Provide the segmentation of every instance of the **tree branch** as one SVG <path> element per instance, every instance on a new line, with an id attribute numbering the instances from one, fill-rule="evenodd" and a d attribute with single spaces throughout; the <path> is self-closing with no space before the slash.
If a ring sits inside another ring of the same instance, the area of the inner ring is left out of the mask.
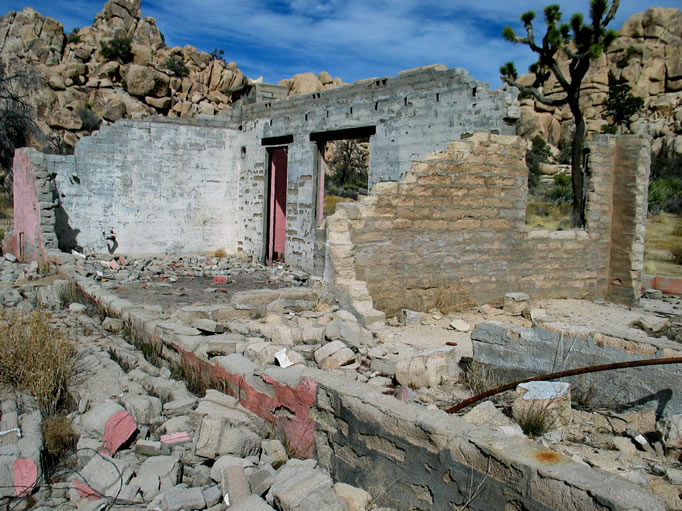
<path id="1" fill-rule="evenodd" d="M 612 4 L 610 9 L 607 15 L 604 19 L 603 25 L 605 28 L 608 24 L 614 17 L 619 6 L 619 4 L 620 0 L 612 0 Z"/>
<path id="2" fill-rule="evenodd" d="M 509 85 L 515 87 L 520 90 L 524 92 L 532 95 L 540 102 L 546 105 L 556 107 L 568 104 L 568 97 L 556 100 L 547 98 L 541 94 L 536 88 L 524 86 L 516 82 L 510 78 L 505 76 L 501 76 L 502 80 Z"/>

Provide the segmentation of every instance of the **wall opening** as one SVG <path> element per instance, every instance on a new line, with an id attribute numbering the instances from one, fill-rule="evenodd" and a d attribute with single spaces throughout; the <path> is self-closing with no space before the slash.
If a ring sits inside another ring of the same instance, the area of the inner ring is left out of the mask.
<path id="1" fill-rule="evenodd" d="M 334 213 L 339 202 L 345 202 L 356 201 L 367 194 L 368 188 L 369 157 L 370 153 L 370 137 L 376 133 L 376 127 L 366 127 L 311 134 L 311 140 L 317 144 L 316 169 L 316 213 L 318 228 L 325 217 Z"/>
<path id="2" fill-rule="evenodd" d="M 284 261 L 286 245 L 286 214 L 287 180 L 288 148 L 284 146 L 268 148 L 268 168 L 267 191 L 266 196 L 270 199 L 266 201 L 267 211 L 265 216 L 267 224 L 266 228 L 267 252 L 266 261 L 269 266 L 276 261 Z"/>

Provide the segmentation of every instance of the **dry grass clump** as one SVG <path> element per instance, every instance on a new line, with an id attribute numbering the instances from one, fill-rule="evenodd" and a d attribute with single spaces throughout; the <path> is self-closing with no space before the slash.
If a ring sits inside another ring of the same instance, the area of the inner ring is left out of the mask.
<path id="1" fill-rule="evenodd" d="M 645 241 L 645 273 L 657 275 L 682 276 L 682 218 L 668 213 L 662 213 L 658 215 L 648 217 Z"/>
<path id="2" fill-rule="evenodd" d="M 495 388 L 502 384 L 492 370 L 484 365 L 474 360 L 472 360 L 470 364 L 465 370 L 462 376 L 462 383 L 471 391 L 474 396 Z"/>
<path id="3" fill-rule="evenodd" d="M 227 254 L 225 249 L 224 248 L 220 248 L 214 251 L 214 257 L 219 258 L 223 258 L 227 257 Z"/>
<path id="4" fill-rule="evenodd" d="M 32 395 L 44 416 L 53 415 L 67 399 L 67 384 L 74 373 L 77 353 L 74 343 L 62 330 L 49 325 L 49 315 L 41 311 L 26 312 L 6 310 L 0 310 L 0 383 Z"/>
<path id="5" fill-rule="evenodd" d="M 526 209 L 526 224 L 531 228 L 535 228 L 546 229 L 550 231 L 565 230 L 571 228 L 570 219 L 571 211 L 571 207 L 570 203 L 563 203 L 555 204 L 543 201 L 534 201 L 528 203 Z"/>
<path id="6" fill-rule="evenodd" d="M 515 417 L 524 434 L 532 438 L 541 436 L 551 430 L 556 420 L 556 416 L 549 407 L 543 406 L 531 406 L 526 409 L 518 413 Z"/>
<path id="7" fill-rule="evenodd" d="M 324 200 L 323 211 L 324 217 L 329 216 L 333 214 L 336 210 L 337 204 L 344 202 L 352 202 L 354 201 L 350 198 L 333 195 L 325 195 Z"/>
<path id="8" fill-rule="evenodd" d="M 46 453 L 54 458 L 60 458 L 75 448 L 77 444 L 79 436 L 74 429 L 70 420 L 65 416 L 55 416 L 46 417 L 42 424 L 42 431 Z"/>

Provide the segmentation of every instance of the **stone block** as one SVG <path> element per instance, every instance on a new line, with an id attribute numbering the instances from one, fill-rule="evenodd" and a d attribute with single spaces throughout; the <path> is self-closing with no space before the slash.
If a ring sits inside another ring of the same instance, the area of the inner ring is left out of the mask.
<path id="1" fill-rule="evenodd" d="M 514 315 L 521 315 L 524 310 L 529 306 L 529 298 L 528 294 L 515 292 L 516 293 L 506 293 L 504 297 L 504 311 L 509 314 Z"/>
<path id="2" fill-rule="evenodd" d="M 239 505 L 245 502 L 251 493 L 250 488 L 243 469 L 240 465 L 230 465 L 222 469 L 221 478 L 221 485 L 223 492 L 229 500 L 230 507 Z"/>

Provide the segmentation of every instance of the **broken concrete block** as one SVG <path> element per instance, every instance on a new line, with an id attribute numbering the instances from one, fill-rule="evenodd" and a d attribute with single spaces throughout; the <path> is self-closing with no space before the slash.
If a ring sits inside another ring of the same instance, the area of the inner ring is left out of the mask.
<path id="1" fill-rule="evenodd" d="M 424 313 L 410 310 L 408 309 L 401 310 L 403 322 L 407 326 L 421 325 L 426 316 Z"/>
<path id="2" fill-rule="evenodd" d="M 679 449 L 682 448 L 682 414 L 672 416 L 661 419 L 656 425 L 657 430 L 661 433 L 664 444 L 667 448 L 675 448 Z"/>
<path id="3" fill-rule="evenodd" d="M 137 475 L 134 481 L 138 484 L 145 500 L 150 501 L 160 493 L 164 492 L 173 488 L 178 484 L 181 472 L 181 464 L 179 458 L 174 456 L 154 456 L 145 460 L 137 471 Z"/>
<path id="4" fill-rule="evenodd" d="M 138 440 L 135 445 L 134 450 L 135 453 L 140 455 L 147 456 L 151 456 L 166 455 L 170 454 L 170 449 L 165 449 L 160 441 Z"/>
<path id="5" fill-rule="evenodd" d="M 161 416 L 163 406 L 161 400 L 155 396 L 145 395 L 127 395 L 122 398 L 122 402 L 126 409 L 134 418 L 137 423 L 148 425 L 154 420 Z"/>
<path id="6" fill-rule="evenodd" d="M 329 343 L 316 350 L 314 356 L 319 368 L 322 369 L 334 369 L 351 363 L 355 361 L 355 355 L 342 341 L 338 340 Z"/>
<path id="7" fill-rule="evenodd" d="M 459 319 L 455 319 L 450 322 L 449 327 L 450 329 L 461 332 L 467 332 L 471 329 L 471 325 L 467 322 L 463 320 Z"/>
<path id="8" fill-rule="evenodd" d="M 333 319 L 325 326 L 324 335 L 328 340 L 333 341 L 339 340 L 350 346 L 357 348 L 361 346 L 373 346 L 375 343 L 372 333 L 368 330 L 361 326 L 356 317 L 349 312 L 342 310 L 338 310 L 335 314 Z"/>
<path id="9" fill-rule="evenodd" d="M 72 483 L 81 496 L 97 494 L 112 497 L 116 496 L 119 490 L 119 481 L 122 481 L 124 485 L 128 482 L 132 473 L 127 464 L 122 460 L 112 458 L 104 454 L 94 454 L 87 464 L 80 472 L 80 474 L 74 477 Z"/>
<path id="10" fill-rule="evenodd" d="M 415 389 L 438 386 L 449 377 L 448 362 L 447 353 L 443 351 L 436 351 L 434 352 L 416 355 L 407 355 L 399 358 L 396 367 L 396 378 L 399 383 Z"/>
<path id="11" fill-rule="evenodd" d="M 333 487 L 335 494 L 339 497 L 343 498 L 346 502 L 350 511 L 366 511 L 372 500 L 371 495 L 364 490 L 344 483 L 336 483 Z"/>
<path id="12" fill-rule="evenodd" d="M 252 494 L 263 496 L 272 486 L 276 472 L 274 468 L 268 464 L 256 469 L 250 469 L 247 475 Z"/>
<path id="13" fill-rule="evenodd" d="M 330 511 L 345 511 L 345 502 L 334 494 L 332 487 L 332 481 L 330 477 L 324 470 L 316 467 L 316 460 L 306 460 L 290 459 L 277 473 L 272 486 L 266 497 L 267 502 L 282 510 L 317 510 L 324 509 Z"/>
<path id="14" fill-rule="evenodd" d="M 542 419 L 548 429 L 554 429 L 570 423 L 571 415 L 570 384 L 559 382 L 534 381 L 520 384 L 516 390 L 519 395 L 512 404 L 512 416 L 520 425 L 529 420 L 530 414 L 536 415 L 541 413 Z"/>
<path id="15" fill-rule="evenodd" d="M 223 492 L 227 497 L 226 502 L 229 498 L 229 506 L 237 506 L 243 503 L 251 493 L 249 485 L 242 467 L 238 465 L 229 465 L 222 470 L 221 479 L 221 485 Z"/>
<path id="16" fill-rule="evenodd" d="M 191 326 L 203 332 L 214 334 L 220 334 L 224 332 L 225 328 L 222 324 L 210 319 L 204 318 L 194 318 L 191 322 Z"/>
<path id="17" fill-rule="evenodd" d="M 512 424 L 511 419 L 498 410 L 491 401 L 484 401 L 473 408 L 461 418 L 470 424 L 477 425 L 485 425 L 491 428 L 495 428 Z"/>
<path id="18" fill-rule="evenodd" d="M 158 496 L 155 500 L 161 507 L 167 511 L 179 511 L 183 509 L 204 509 L 206 505 L 202 489 L 198 487 L 190 488 L 175 487 Z"/>
<path id="19" fill-rule="evenodd" d="M 504 312 L 513 315 L 521 315 L 525 309 L 529 306 L 529 297 L 526 293 L 514 292 L 512 293 L 506 293 L 504 297 Z"/>
<path id="20" fill-rule="evenodd" d="M 121 411 L 125 411 L 123 407 L 111 400 L 107 400 L 98 404 L 81 417 L 81 435 L 90 438 L 102 439 L 104 435 L 105 426 L 110 417 Z"/>
<path id="21" fill-rule="evenodd" d="M 274 439 L 276 440 L 263 440 L 261 443 L 262 452 L 267 455 L 272 461 L 272 466 L 276 469 L 288 461 L 288 456 L 285 448 L 281 441 Z"/>
<path id="22" fill-rule="evenodd" d="M 269 504 L 260 497 L 256 495 L 251 495 L 239 505 L 229 508 L 230 511 L 276 511 Z"/>

